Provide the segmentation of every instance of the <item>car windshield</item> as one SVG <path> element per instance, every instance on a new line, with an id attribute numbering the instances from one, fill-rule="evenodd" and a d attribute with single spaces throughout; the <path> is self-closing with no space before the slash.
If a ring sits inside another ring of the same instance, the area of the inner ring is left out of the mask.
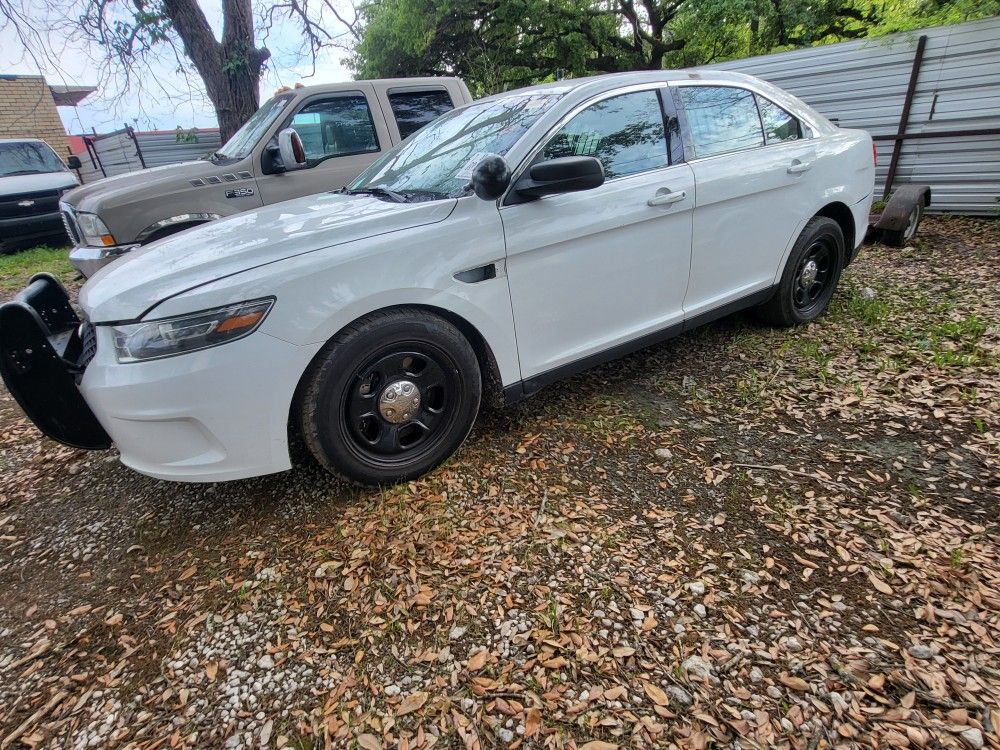
<path id="1" fill-rule="evenodd" d="M 0 177 L 32 174 L 51 173 L 64 171 L 65 167 L 50 147 L 46 143 L 32 142 L 8 142 L 0 144 Z"/>
<path id="2" fill-rule="evenodd" d="M 538 91 L 510 95 L 477 103 L 445 114 L 419 130 L 375 162 L 347 187 L 346 192 L 360 192 L 373 191 L 413 200 L 462 196 L 476 165 L 486 156 L 492 154 L 505 155 L 539 117 L 562 96 L 562 92 Z"/>
<path id="3" fill-rule="evenodd" d="M 243 126 L 232 136 L 220 150 L 212 154 L 212 158 L 231 159 L 242 159 L 249 155 L 255 145 L 281 114 L 291 99 L 293 94 L 288 94 L 272 98 L 257 110 Z"/>

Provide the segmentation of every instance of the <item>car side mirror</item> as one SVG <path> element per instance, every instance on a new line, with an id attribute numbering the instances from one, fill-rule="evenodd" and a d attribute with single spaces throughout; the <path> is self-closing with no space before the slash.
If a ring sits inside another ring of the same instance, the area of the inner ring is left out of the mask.
<path id="1" fill-rule="evenodd" d="M 605 180 L 603 165 L 597 158 L 588 156 L 570 156 L 550 159 L 536 163 L 529 168 L 527 174 L 522 175 L 514 185 L 515 192 L 524 199 L 533 199 L 548 195 L 587 190 L 599 187 Z"/>
<path id="2" fill-rule="evenodd" d="M 278 150 L 285 170 L 289 171 L 305 167 L 307 162 L 305 150 L 300 136 L 294 128 L 286 128 L 278 133 Z"/>
<path id="3" fill-rule="evenodd" d="M 79 157 L 75 155 L 69 155 L 66 161 L 66 166 L 70 169 L 74 170 L 78 170 L 82 168 L 82 163 Z"/>
<path id="4" fill-rule="evenodd" d="M 509 186 L 511 178 L 511 172 L 505 160 L 500 155 L 491 155 L 482 159 L 474 169 L 471 176 L 470 185 L 476 196 L 483 200 L 490 201 L 499 199 Z"/>

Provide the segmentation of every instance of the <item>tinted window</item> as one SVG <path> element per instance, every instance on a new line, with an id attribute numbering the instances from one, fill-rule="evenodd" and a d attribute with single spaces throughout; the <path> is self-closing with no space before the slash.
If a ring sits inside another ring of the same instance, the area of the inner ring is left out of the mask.
<path id="1" fill-rule="evenodd" d="M 359 94 L 318 100 L 309 103 L 293 116 L 290 126 L 296 130 L 302 139 L 308 161 L 312 163 L 334 156 L 379 151 L 379 146 L 366 97 Z"/>
<path id="2" fill-rule="evenodd" d="M 758 96 L 757 101 L 767 143 L 774 143 L 791 140 L 795 140 L 803 137 L 801 126 L 798 120 L 782 108 L 765 98 Z"/>
<path id="3" fill-rule="evenodd" d="M 696 156 L 703 157 L 740 149 L 762 146 L 764 142 L 760 119 L 752 92 L 734 87 L 685 86 L 678 89 L 692 135 Z"/>
<path id="4" fill-rule="evenodd" d="M 450 94 L 445 91 L 421 91 L 419 92 L 405 92 L 389 93 L 388 98 L 402 139 L 404 139 L 440 115 L 453 109 L 453 105 Z"/>
<path id="5" fill-rule="evenodd" d="M 552 138 L 543 151 L 543 159 L 577 155 L 594 156 L 602 162 L 608 179 L 665 167 L 669 164 L 667 142 L 658 95 L 655 91 L 642 91 L 612 97 L 593 104 L 578 114 Z"/>

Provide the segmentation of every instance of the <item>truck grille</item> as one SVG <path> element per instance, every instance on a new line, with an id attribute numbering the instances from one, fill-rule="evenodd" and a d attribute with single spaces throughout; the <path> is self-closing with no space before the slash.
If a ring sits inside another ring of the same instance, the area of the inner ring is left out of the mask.
<path id="1" fill-rule="evenodd" d="M 63 203 L 58 204 L 63 223 L 68 235 L 73 244 L 77 246 L 83 244 L 82 239 L 82 235 L 76 218 L 75 213 L 69 204 Z"/>
<path id="2" fill-rule="evenodd" d="M 60 190 L 46 190 L 5 196 L 0 197 L 0 219 L 10 219 L 25 218 L 54 213 L 58 210 Z"/>

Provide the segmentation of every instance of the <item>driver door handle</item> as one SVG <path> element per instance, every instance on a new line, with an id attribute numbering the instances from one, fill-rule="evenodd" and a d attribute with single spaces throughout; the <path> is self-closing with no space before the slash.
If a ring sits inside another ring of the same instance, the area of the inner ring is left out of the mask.
<path id="1" fill-rule="evenodd" d="M 674 204 L 681 201 L 686 198 L 686 191 L 672 191 L 667 188 L 662 188 L 657 191 L 655 195 L 646 202 L 650 207 Z"/>
<path id="2" fill-rule="evenodd" d="M 806 172 L 812 167 L 811 162 L 805 162 L 795 159 L 787 169 L 788 174 L 798 174 Z"/>

